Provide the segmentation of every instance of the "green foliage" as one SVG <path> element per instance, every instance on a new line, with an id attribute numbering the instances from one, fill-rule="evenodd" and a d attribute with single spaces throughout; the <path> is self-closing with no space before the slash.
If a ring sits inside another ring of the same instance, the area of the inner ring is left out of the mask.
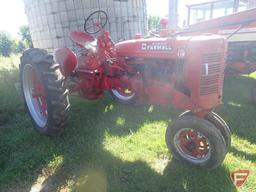
<path id="1" fill-rule="evenodd" d="M 23 52 L 26 48 L 30 48 L 33 47 L 32 41 L 30 33 L 29 28 L 28 26 L 21 26 L 18 35 L 20 36 L 21 40 L 15 39 L 14 40 L 8 32 L 1 31 L 0 34 L 0 55 L 7 57 L 11 55 L 9 54 L 15 53 L 19 53 Z"/>
<path id="2" fill-rule="evenodd" d="M 0 56 L 0 126 L 5 123 L 8 119 L 12 118 L 13 115 L 20 105 L 20 97 L 17 93 L 16 88 L 15 90 L 15 85 L 19 80 L 18 66 L 19 62 L 19 57 L 16 55 L 12 55 L 9 57 L 4 57 Z"/>
<path id="3" fill-rule="evenodd" d="M 25 44 L 22 45 L 29 47 L 30 48 L 34 47 L 33 46 L 32 40 L 29 27 L 26 25 L 24 25 L 20 27 L 19 30 L 18 35 L 19 35 L 21 39 Z"/>
<path id="4" fill-rule="evenodd" d="M 22 53 L 27 47 L 22 41 L 18 41 L 16 48 L 16 53 Z"/>
<path id="5" fill-rule="evenodd" d="M 151 31 L 159 31 L 160 29 L 160 17 L 158 16 L 154 16 L 150 15 L 148 18 L 148 30 Z"/>
<path id="6" fill-rule="evenodd" d="M 18 53 L 22 53 L 24 50 L 28 48 L 28 47 L 24 41 L 20 40 L 15 40 L 13 44 L 12 52 L 16 54 Z"/>
<path id="7" fill-rule="evenodd" d="M 14 42 L 11 38 L 10 34 L 8 32 L 0 31 L 0 55 L 7 57 L 11 54 L 13 50 Z"/>

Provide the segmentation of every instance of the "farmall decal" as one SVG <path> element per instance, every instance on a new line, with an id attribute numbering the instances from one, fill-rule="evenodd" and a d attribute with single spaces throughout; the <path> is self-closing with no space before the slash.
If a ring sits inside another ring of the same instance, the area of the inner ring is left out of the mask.
<path id="1" fill-rule="evenodd" d="M 154 42 L 152 43 L 142 43 L 141 46 L 141 50 L 146 51 L 171 51 L 172 49 L 170 45 L 165 42 Z"/>

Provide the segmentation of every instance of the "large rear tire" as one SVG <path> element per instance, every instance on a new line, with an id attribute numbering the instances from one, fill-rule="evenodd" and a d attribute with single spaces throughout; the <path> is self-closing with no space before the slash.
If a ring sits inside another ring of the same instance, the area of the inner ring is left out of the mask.
<path id="1" fill-rule="evenodd" d="M 179 160 L 187 163 L 194 166 L 209 169 L 213 169 L 219 166 L 223 161 L 225 157 L 226 153 L 226 145 L 223 137 L 219 130 L 213 124 L 208 121 L 204 119 L 199 118 L 195 116 L 185 115 L 187 116 L 180 117 L 176 120 L 167 128 L 166 135 L 166 143 L 168 148 L 172 153 L 175 158 Z"/>
<path id="2" fill-rule="evenodd" d="M 61 73 L 59 65 L 54 63 L 53 57 L 43 50 L 34 48 L 25 51 L 21 57 L 20 72 L 21 84 L 23 96 L 26 108 L 32 120 L 34 126 L 40 133 L 45 134 L 51 136 L 58 136 L 63 132 L 68 120 L 68 111 L 70 106 L 68 96 L 68 91 L 65 87 L 65 79 Z"/>

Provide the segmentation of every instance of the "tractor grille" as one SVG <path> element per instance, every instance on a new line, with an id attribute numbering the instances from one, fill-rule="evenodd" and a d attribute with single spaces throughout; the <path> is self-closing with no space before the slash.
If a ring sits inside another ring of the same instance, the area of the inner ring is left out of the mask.
<path id="1" fill-rule="evenodd" d="M 200 95 L 206 95 L 215 94 L 219 92 L 220 86 L 219 88 L 222 72 L 221 74 L 222 66 L 221 67 L 222 54 L 220 53 L 211 53 L 209 54 L 204 54 L 202 58 L 201 72 L 200 87 Z"/>

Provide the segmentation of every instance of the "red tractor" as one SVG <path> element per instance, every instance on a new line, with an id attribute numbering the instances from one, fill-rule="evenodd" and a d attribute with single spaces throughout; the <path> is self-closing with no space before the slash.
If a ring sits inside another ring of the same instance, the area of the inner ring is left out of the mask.
<path id="1" fill-rule="evenodd" d="M 227 44 L 225 38 L 215 35 L 204 35 L 189 37 L 181 37 L 177 36 L 162 38 L 139 38 L 135 40 L 124 41 L 116 44 L 112 42 L 110 35 L 104 28 L 108 21 L 107 14 L 103 11 L 96 11 L 87 18 L 84 25 L 85 32 L 70 32 L 69 36 L 82 50 L 76 54 L 68 48 L 55 49 L 54 56 L 50 55 L 45 51 L 40 49 L 30 49 L 24 52 L 21 58 L 20 70 L 23 94 L 26 107 L 36 129 L 41 133 L 52 136 L 61 135 L 66 125 L 70 106 L 68 96 L 70 94 L 77 95 L 85 99 L 94 100 L 103 97 L 105 91 L 110 91 L 114 99 L 124 103 L 128 103 L 147 99 L 150 103 L 164 105 L 173 105 L 182 109 L 188 110 L 171 123 L 166 132 L 166 143 L 175 158 L 195 166 L 212 169 L 220 165 L 223 161 L 230 145 L 230 131 L 224 120 L 211 110 L 220 105 L 222 101 L 222 93 Z M 96 34 L 96 38 L 91 34 Z"/>

